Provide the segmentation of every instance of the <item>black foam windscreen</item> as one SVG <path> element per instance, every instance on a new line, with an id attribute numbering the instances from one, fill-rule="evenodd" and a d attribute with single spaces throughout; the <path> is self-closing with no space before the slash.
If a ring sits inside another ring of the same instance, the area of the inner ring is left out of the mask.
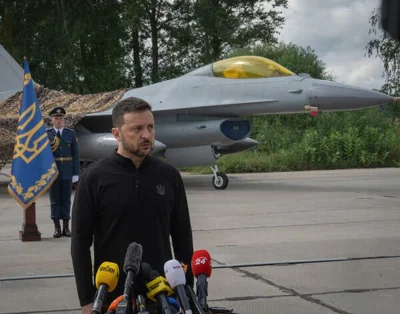
<path id="1" fill-rule="evenodd" d="M 146 274 L 148 276 L 144 277 L 148 282 L 149 282 L 155 279 L 155 278 L 159 277 L 159 273 L 155 270 L 150 270 L 150 272 Z"/>
<path id="2" fill-rule="evenodd" d="M 140 269 L 140 265 L 142 260 L 142 256 L 143 250 L 141 245 L 137 243 L 133 242 L 129 246 L 126 253 L 123 267 L 123 271 L 126 273 L 131 270 L 134 274 L 138 274 Z"/>
<path id="3" fill-rule="evenodd" d="M 141 262 L 141 267 L 140 272 L 142 276 L 142 277 L 146 279 L 150 277 L 150 272 L 152 271 L 152 267 L 148 263 L 144 262 L 142 264 Z"/>

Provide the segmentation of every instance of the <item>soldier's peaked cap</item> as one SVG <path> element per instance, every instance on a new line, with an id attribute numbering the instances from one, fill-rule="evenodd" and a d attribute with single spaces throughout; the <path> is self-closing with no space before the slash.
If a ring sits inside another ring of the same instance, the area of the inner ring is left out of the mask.
<path id="1" fill-rule="evenodd" d="M 65 109 L 61 107 L 56 107 L 50 111 L 49 115 L 52 116 L 64 116 L 66 113 Z"/>

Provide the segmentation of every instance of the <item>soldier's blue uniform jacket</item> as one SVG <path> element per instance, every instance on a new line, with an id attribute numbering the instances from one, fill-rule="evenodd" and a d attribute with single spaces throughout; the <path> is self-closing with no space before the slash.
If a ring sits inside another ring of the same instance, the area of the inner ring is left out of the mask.
<path id="1" fill-rule="evenodd" d="M 78 148 L 78 144 L 75 131 L 72 129 L 67 128 L 63 128 L 62 134 L 60 139 L 57 138 L 57 134 L 55 129 L 52 127 L 47 129 L 47 132 L 53 153 L 59 171 L 59 175 L 57 179 L 62 180 L 72 180 L 73 175 L 79 175 L 80 169 L 79 155 Z"/>
<path id="2" fill-rule="evenodd" d="M 56 220 L 62 219 L 65 220 L 70 220 L 71 197 L 72 191 L 72 176 L 78 176 L 80 172 L 80 165 L 78 147 L 78 143 L 74 129 L 63 128 L 60 138 L 58 138 L 56 130 L 52 127 L 47 129 L 47 133 L 59 173 L 58 177 L 53 183 L 50 189 L 51 213 L 51 219 Z"/>

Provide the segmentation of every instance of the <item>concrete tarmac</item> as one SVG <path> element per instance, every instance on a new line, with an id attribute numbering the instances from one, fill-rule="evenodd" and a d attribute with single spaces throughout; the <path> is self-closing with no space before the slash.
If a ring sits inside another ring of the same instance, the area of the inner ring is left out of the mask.
<path id="1" fill-rule="evenodd" d="M 196 249 L 208 249 L 215 265 L 282 261 L 287 264 L 225 269 L 214 269 L 209 281 L 209 305 L 233 309 L 235 313 L 268 313 L 325 314 L 338 313 L 369 314 L 378 313 L 393 314 L 400 311 L 400 169 L 387 169 L 374 169 L 229 175 L 230 183 L 226 190 L 218 191 L 211 186 L 211 175 L 183 175 L 188 196 Z M 18 235 L 22 222 L 22 210 L 6 191 L 7 177 L 0 176 L 0 300 L 0 313 L 80 313 L 73 276 L 64 278 L 5 281 L 5 277 L 72 273 L 69 238 L 52 239 L 53 227 L 50 217 L 48 194 L 37 200 L 37 221 L 42 237 L 41 242 L 21 242 Z M 323 259 L 356 258 L 355 260 L 327 262 Z M 289 263 L 297 260 L 315 260 L 311 263 Z"/>

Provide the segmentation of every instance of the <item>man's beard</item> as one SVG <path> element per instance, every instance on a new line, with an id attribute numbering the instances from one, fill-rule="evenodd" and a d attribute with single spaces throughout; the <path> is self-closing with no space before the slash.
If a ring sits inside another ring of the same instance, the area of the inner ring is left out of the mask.
<path id="1" fill-rule="evenodd" d="M 151 148 L 149 152 L 150 153 L 147 153 L 139 149 L 139 148 L 132 144 L 130 144 L 125 140 L 124 136 L 121 136 L 121 144 L 125 151 L 129 152 L 129 153 L 138 157 L 144 157 L 150 154 L 154 147 L 151 141 L 144 141 L 140 144 L 150 144 Z"/>

